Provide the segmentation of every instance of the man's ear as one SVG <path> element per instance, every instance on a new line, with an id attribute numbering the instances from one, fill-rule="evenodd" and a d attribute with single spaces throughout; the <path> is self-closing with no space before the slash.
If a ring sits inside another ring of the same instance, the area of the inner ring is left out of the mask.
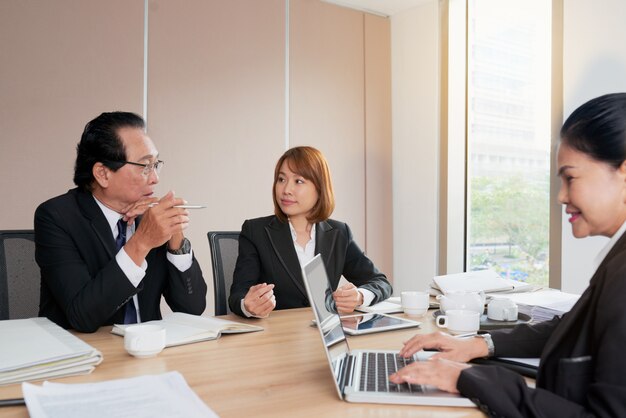
<path id="1" fill-rule="evenodd" d="M 98 183 L 100 187 L 104 188 L 108 187 L 110 171 L 105 165 L 98 161 L 92 168 L 92 173 L 96 182 Z"/>

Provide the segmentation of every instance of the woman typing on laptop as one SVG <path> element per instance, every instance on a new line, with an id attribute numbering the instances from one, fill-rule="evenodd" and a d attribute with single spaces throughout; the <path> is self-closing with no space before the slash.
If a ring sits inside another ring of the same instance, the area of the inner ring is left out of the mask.
<path id="1" fill-rule="evenodd" d="M 548 322 L 519 326 L 513 329 L 492 331 L 491 340 L 480 338 L 461 340 L 439 334 L 416 336 L 404 344 L 401 354 L 408 356 L 422 349 L 436 349 L 440 351 L 431 361 L 412 364 L 391 376 L 390 381 L 433 385 L 450 392 L 460 393 L 476 402 L 490 415 L 513 417 L 626 416 L 626 309 L 623 302 L 626 297 L 626 149 L 626 92 L 602 96 L 587 102 L 573 112 L 563 125 L 557 161 L 561 187 L 558 197 L 569 217 L 573 234 L 577 238 L 600 235 L 611 239 L 596 259 L 597 268 L 586 290 L 569 313 Z M 488 366 L 472 366 L 461 362 L 494 355 L 501 357 L 541 357 L 535 389 L 528 387 L 520 375 L 500 367 Z"/>
<path id="2" fill-rule="evenodd" d="M 290 149 L 283 154 L 276 164 L 272 192 L 275 210 L 275 215 L 244 221 L 239 240 L 239 252 L 229 298 L 229 306 L 233 312 L 246 317 L 267 317 L 273 310 L 306 307 L 309 303 L 302 277 L 301 268 L 318 253 L 322 255 L 332 289 L 332 297 L 339 313 L 350 313 L 360 306 L 366 306 L 383 300 L 391 296 L 392 288 L 384 275 L 379 271 L 353 240 L 348 224 L 329 219 L 334 207 L 334 195 L 328 165 L 320 151 L 311 147 L 302 146 Z M 348 280 L 348 284 L 338 287 L 339 280 L 342 275 Z"/>

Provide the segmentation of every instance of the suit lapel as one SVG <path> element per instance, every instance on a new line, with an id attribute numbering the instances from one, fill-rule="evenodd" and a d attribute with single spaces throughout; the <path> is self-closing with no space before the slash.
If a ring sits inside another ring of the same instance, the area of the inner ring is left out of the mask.
<path id="1" fill-rule="evenodd" d="M 618 254 L 626 248 L 626 232 L 615 244 L 598 267 L 591 279 L 588 287 L 583 293 L 570 312 L 568 312 L 559 326 L 555 329 L 553 334 L 547 342 L 542 357 L 542 361 L 549 356 L 562 344 L 565 337 L 569 332 L 572 327 L 576 326 L 582 322 L 580 317 L 582 314 L 584 320 L 590 314 L 588 307 L 592 302 L 594 290 L 601 286 L 600 279 L 604 274 L 605 266 Z"/>
<path id="2" fill-rule="evenodd" d="M 331 267 L 331 258 L 334 254 L 334 248 L 336 243 L 337 233 L 338 231 L 333 228 L 330 224 L 325 221 L 319 222 L 316 227 L 316 245 L 315 254 L 322 254 L 322 258 L 327 269 Z M 329 277 L 333 277 L 332 276 L 329 271 Z"/>
<path id="3" fill-rule="evenodd" d="M 305 298 L 307 295 L 303 283 L 300 265 L 297 256 L 288 223 L 282 223 L 275 217 L 265 228 L 269 240 L 273 250 L 282 266 L 287 272 L 289 277 Z"/>
<path id="4" fill-rule="evenodd" d="M 111 229 L 104 215 L 91 194 L 77 190 L 77 202 L 80 209 L 85 218 L 89 219 L 92 228 L 94 232 L 111 258 L 115 256 L 115 241 L 112 234 Z"/>

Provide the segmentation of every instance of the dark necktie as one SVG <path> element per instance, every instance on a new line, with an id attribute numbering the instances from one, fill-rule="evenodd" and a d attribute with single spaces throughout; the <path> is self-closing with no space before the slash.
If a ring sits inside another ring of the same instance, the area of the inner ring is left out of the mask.
<path id="1" fill-rule="evenodd" d="M 126 241 L 127 226 L 127 222 L 120 218 L 117 224 L 118 230 L 118 235 L 116 239 L 116 250 L 118 251 L 125 245 Z M 130 324 L 137 323 L 137 314 L 133 298 L 132 298 L 125 304 L 125 309 L 124 324 Z"/>

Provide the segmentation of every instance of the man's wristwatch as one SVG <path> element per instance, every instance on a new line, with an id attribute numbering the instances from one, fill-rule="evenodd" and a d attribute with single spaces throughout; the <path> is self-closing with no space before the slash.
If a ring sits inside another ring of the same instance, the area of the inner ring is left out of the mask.
<path id="1" fill-rule="evenodd" d="M 493 357 L 495 353 L 495 347 L 491 336 L 488 332 L 483 334 L 479 334 L 475 337 L 479 337 L 484 339 L 487 345 L 488 351 L 488 353 L 486 357 Z"/>
<path id="2" fill-rule="evenodd" d="M 177 255 L 189 254 L 191 251 L 191 244 L 189 240 L 185 237 L 182 242 L 181 247 L 175 250 L 173 250 L 168 248 L 168 252 L 172 254 Z"/>

